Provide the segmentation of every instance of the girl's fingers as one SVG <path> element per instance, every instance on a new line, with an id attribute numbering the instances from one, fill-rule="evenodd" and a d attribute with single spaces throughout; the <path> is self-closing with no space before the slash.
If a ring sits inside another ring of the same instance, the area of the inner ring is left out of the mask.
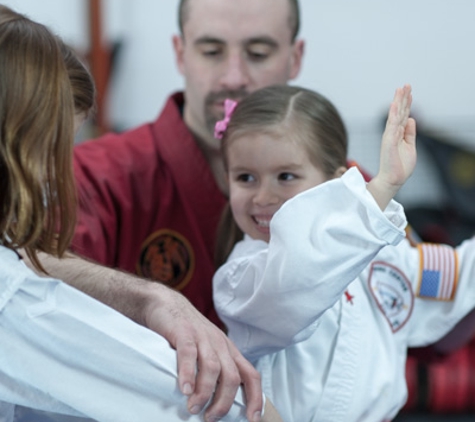
<path id="1" fill-rule="evenodd" d="M 410 85 L 406 84 L 403 88 L 398 88 L 396 92 L 395 99 L 396 104 L 398 109 L 397 117 L 400 125 L 405 127 L 410 114 L 410 110 L 412 102 L 412 96 L 411 92 L 412 90 Z"/>

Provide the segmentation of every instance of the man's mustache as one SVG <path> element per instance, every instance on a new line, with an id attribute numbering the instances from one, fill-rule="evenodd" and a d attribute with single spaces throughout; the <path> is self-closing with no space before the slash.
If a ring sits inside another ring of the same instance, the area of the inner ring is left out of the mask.
<path id="1" fill-rule="evenodd" d="M 209 106 L 217 102 L 224 102 L 225 99 L 232 99 L 238 101 L 248 95 L 250 93 L 245 89 L 241 89 L 237 90 L 225 90 L 216 92 L 212 92 L 207 95 L 205 101 L 205 106 Z"/>

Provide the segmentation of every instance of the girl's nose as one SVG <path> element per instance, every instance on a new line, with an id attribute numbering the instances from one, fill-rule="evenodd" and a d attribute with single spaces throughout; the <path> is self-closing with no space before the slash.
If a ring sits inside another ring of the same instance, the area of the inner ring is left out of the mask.
<path id="1" fill-rule="evenodd" d="M 266 183 L 262 183 L 259 187 L 254 197 L 254 203 L 259 206 L 263 207 L 271 205 L 275 205 L 279 201 L 279 197 L 270 184 Z"/>

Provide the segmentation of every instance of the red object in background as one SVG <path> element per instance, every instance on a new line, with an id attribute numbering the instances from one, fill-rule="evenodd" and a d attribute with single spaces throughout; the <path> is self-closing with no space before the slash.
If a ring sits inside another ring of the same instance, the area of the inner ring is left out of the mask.
<path id="1" fill-rule="evenodd" d="M 403 409 L 403 413 L 420 412 L 434 414 L 445 414 L 450 415 L 475 413 L 475 340 L 461 349 L 443 358 L 425 361 L 421 357 L 409 356 L 406 367 L 406 377 L 408 388 L 408 400 Z"/>
<path id="2" fill-rule="evenodd" d="M 432 413 L 449 413 L 453 414 L 462 413 L 473 410 L 473 394 L 475 381 L 471 355 L 475 354 L 474 343 L 469 347 L 465 347 L 449 356 L 445 362 L 430 365 L 427 372 L 428 390 L 428 407 Z"/>
<path id="3" fill-rule="evenodd" d="M 89 61 L 92 75 L 95 81 L 97 93 L 96 101 L 97 107 L 95 118 L 95 124 L 98 136 L 107 132 L 110 130 L 110 126 L 108 117 L 106 100 L 108 83 L 111 71 L 111 52 L 106 46 L 103 38 L 102 19 L 102 5 L 101 0 L 89 0 L 90 35 L 91 47 Z"/>

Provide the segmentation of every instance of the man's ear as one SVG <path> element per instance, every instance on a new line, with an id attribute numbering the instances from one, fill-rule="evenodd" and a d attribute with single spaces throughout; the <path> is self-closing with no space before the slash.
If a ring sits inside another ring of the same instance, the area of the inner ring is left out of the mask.
<path id="1" fill-rule="evenodd" d="M 292 47 L 293 51 L 291 57 L 290 70 L 289 79 L 295 79 L 299 74 L 301 69 L 304 52 L 305 45 L 305 41 L 302 39 L 297 39 Z"/>
<path id="2" fill-rule="evenodd" d="M 175 61 L 180 74 L 184 75 L 184 39 L 182 35 L 174 35 L 172 39 L 173 47 L 173 49 L 175 53 Z"/>

